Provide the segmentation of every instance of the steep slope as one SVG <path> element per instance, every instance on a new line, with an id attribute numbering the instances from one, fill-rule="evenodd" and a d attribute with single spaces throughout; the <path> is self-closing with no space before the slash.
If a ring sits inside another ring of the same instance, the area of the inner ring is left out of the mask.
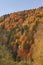
<path id="1" fill-rule="evenodd" d="M 38 25 L 36 34 L 33 36 L 35 36 L 34 41 L 34 49 L 33 56 L 35 63 L 34 65 L 43 65 L 43 23 L 41 21 Z"/>
<path id="2" fill-rule="evenodd" d="M 22 61 L 20 60 L 26 61 L 30 60 L 35 63 L 33 64 L 36 65 L 34 64 L 38 65 L 40 62 L 40 65 L 41 65 L 42 62 L 43 64 L 43 7 L 39 7 L 41 8 L 30 10 L 24 11 L 13 13 L 6 15 L 0 17 L 0 46 L 2 43 L 2 47 L 4 45 L 9 49 L 7 50 L 11 51 L 12 56 L 15 61 Z"/>

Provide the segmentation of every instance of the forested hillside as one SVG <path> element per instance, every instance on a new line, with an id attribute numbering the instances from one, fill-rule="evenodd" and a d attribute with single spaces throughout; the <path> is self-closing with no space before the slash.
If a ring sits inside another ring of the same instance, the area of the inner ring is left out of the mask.
<path id="1" fill-rule="evenodd" d="M 0 17 L 0 65 L 17 65 L 15 64 L 20 65 L 43 65 L 43 7 L 41 7 L 39 8 L 30 10 L 26 10 L 22 11 L 9 14 L 1 16 Z"/>

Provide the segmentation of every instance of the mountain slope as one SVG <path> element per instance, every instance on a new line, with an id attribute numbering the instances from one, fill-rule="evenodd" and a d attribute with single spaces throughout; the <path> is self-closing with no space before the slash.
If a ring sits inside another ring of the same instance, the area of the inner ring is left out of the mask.
<path id="1" fill-rule="evenodd" d="M 0 46 L 2 43 L 2 47 L 4 44 L 8 49 L 12 55 L 14 61 L 22 61 L 20 60 L 26 61 L 30 60 L 35 63 L 34 64 L 34 65 L 38 65 L 40 62 L 40 65 L 43 63 L 43 7 L 41 7 L 37 9 L 23 11 L 19 12 L 13 13 L 6 15 L 0 17 Z"/>
<path id="2" fill-rule="evenodd" d="M 33 56 L 35 63 L 34 65 L 43 65 L 43 23 L 41 21 L 38 25 L 36 34 L 33 36 L 35 37 L 34 40 L 34 50 L 33 48 L 34 52 L 33 50 Z"/>

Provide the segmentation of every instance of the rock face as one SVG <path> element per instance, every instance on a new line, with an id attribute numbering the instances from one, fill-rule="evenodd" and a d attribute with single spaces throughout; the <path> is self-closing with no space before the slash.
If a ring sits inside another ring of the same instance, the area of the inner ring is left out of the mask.
<path id="1" fill-rule="evenodd" d="M 22 61 L 20 60 L 26 61 L 30 60 L 34 62 L 34 65 L 40 65 L 38 64 L 42 65 L 41 64 L 43 65 L 42 62 L 43 64 L 43 7 L 40 8 L 31 10 L 24 11 L 13 13 L 6 15 L 0 17 L 0 45 L 4 46 L 2 45 L 8 46 L 6 47 L 10 50 L 8 51 L 11 51 L 12 56 L 15 61 Z"/>

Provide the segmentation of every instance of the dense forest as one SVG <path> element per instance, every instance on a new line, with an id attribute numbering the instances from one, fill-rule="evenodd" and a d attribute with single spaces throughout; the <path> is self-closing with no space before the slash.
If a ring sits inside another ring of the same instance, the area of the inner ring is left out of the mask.
<path id="1" fill-rule="evenodd" d="M 41 7 L 39 8 L 30 10 L 26 10 L 12 13 L 1 16 L 0 17 L 0 65 L 43 65 L 43 7 Z"/>

